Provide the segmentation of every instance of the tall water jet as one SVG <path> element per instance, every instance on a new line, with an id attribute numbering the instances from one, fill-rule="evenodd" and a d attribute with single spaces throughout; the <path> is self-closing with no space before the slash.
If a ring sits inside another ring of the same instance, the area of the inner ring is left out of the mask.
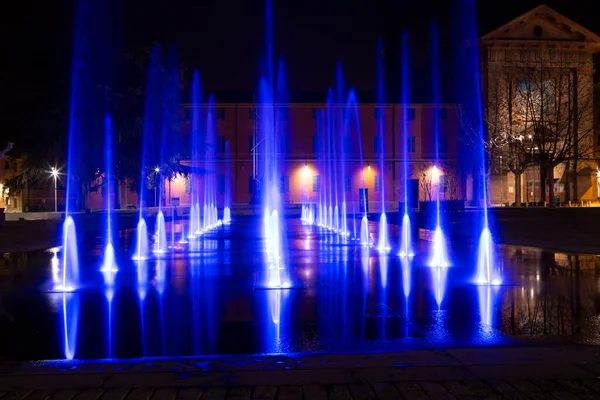
<path id="1" fill-rule="evenodd" d="M 435 195 L 436 208 L 435 223 L 435 227 L 431 257 L 429 263 L 429 267 L 439 267 L 444 268 L 450 266 L 447 253 L 446 241 L 442 226 L 440 207 L 441 177 L 441 172 L 437 165 L 439 161 L 440 157 L 439 140 L 440 142 L 440 130 L 438 117 L 435 114 L 434 123 L 435 147 L 435 160 L 436 164 L 431 168 L 430 177 L 431 182 Z M 431 27 L 433 54 L 433 77 L 434 103 L 438 104 L 440 99 L 439 56 L 439 38 L 436 26 L 432 23 Z"/>
<path id="2" fill-rule="evenodd" d="M 140 218 L 136 230 L 136 249 L 132 260 L 146 260 L 148 257 L 148 233 L 147 226 L 146 222 L 144 218 Z"/>
<path id="3" fill-rule="evenodd" d="M 106 114 L 105 121 L 105 162 L 106 162 L 103 182 L 106 195 L 106 244 L 104 252 L 104 260 L 101 271 L 106 272 L 108 271 L 113 272 L 119 271 L 116 264 L 115 253 L 112 238 L 112 191 L 111 189 L 113 176 L 112 172 L 113 168 L 112 129 L 112 120 L 110 116 Z"/>
<path id="4" fill-rule="evenodd" d="M 409 213 L 409 209 L 411 202 L 409 187 L 409 148 L 410 144 L 409 139 L 409 111 L 408 107 L 409 101 L 409 84 L 408 51 L 408 40 L 407 35 L 405 32 L 402 36 L 402 94 L 403 112 L 402 121 L 403 157 L 404 159 L 403 168 L 404 198 L 400 248 L 399 257 L 410 257 L 414 255 L 411 233 L 412 228 Z"/>
<path id="5" fill-rule="evenodd" d="M 284 242 L 286 238 L 284 221 L 281 217 L 282 206 L 281 201 L 281 177 L 279 173 L 278 156 L 282 148 L 281 143 L 282 138 L 287 136 L 284 121 L 289 117 L 289 110 L 287 106 L 287 88 L 283 60 L 279 61 L 275 76 L 272 49 L 272 9 L 271 0 L 266 0 L 266 51 L 265 70 L 259 84 L 258 99 L 258 118 L 259 130 L 264 136 L 261 144 L 263 157 L 261 170 L 263 171 L 262 183 L 263 189 L 262 198 L 265 211 L 265 240 L 268 244 L 269 251 L 267 252 L 268 274 L 258 285 L 266 288 L 275 289 L 287 288 L 291 287 L 287 270 L 287 255 L 284 251 L 287 247 Z"/>
<path id="6" fill-rule="evenodd" d="M 358 144 L 359 154 L 361 169 L 361 189 L 366 189 L 365 174 L 365 168 L 363 154 L 362 139 L 362 135 L 359 110 L 358 105 L 358 101 L 354 90 L 350 90 L 346 104 L 348 120 L 354 124 L 349 126 L 350 132 L 355 131 Z M 353 202 L 353 208 L 354 212 L 353 216 L 354 226 L 354 240 L 359 240 L 362 245 L 368 245 L 368 241 L 366 242 L 363 240 L 368 239 L 368 234 L 367 203 L 368 199 L 366 194 L 366 190 L 362 190 L 362 199 L 359 198 L 359 205 L 362 201 L 363 206 L 355 208 L 355 202 Z M 362 214 L 363 218 L 361 220 L 360 231 L 357 235 L 356 228 L 356 216 L 358 215 Z M 367 233 L 365 237 L 363 237 L 363 233 Z"/>
<path id="7" fill-rule="evenodd" d="M 63 250 L 62 268 L 63 272 L 62 284 L 55 288 L 56 291 L 69 291 L 74 289 L 78 279 L 79 264 L 75 231 L 75 223 L 71 216 L 72 212 L 87 208 L 87 190 L 90 186 L 90 171 L 94 171 L 100 165 L 103 154 L 97 150 L 102 148 L 102 135 L 99 131 L 102 125 L 98 120 L 99 116 L 97 104 L 98 86 L 110 86 L 104 75 L 110 70 L 104 66 L 110 65 L 110 48 L 105 41 L 110 39 L 110 33 L 106 29 L 106 12 L 103 2 L 91 2 L 83 0 L 76 0 L 76 8 L 73 47 L 71 62 L 70 102 L 69 108 L 67 162 L 66 168 L 65 219 L 62 232 Z"/>
<path id="8" fill-rule="evenodd" d="M 164 215 L 162 211 L 157 212 L 156 223 L 155 238 L 154 249 L 154 253 L 165 253 L 167 250 L 166 225 Z"/>
<path id="9" fill-rule="evenodd" d="M 188 179 L 190 180 L 190 209 L 189 232 L 188 238 L 192 239 L 196 237 L 202 229 L 201 223 L 200 202 L 201 198 L 200 193 L 200 177 L 201 173 L 200 162 L 206 152 L 205 146 L 206 138 L 203 136 L 205 131 L 202 127 L 202 95 L 200 75 L 196 69 L 193 74 L 191 93 L 191 173 Z"/>
<path id="10" fill-rule="evenodd" d="M 380 166 L 379 177 L 379 189 L 381 196 L 381 212 L 379 228 L 379 234 L 377 250 L 380 252 L 388 252 L 390 249 L 390 245 L 388 242 L 388 232 L 387 219 L 385 209 L 385 179 L 384 175 L 385 171 L 384 156 L 385 147 L 384 142 L 385 135 L 384 124 L 385 115 L 384 102 L 384 78 L 383 55 L 383 47 L 380 39 L 377 48 L 377 103 L 378 107 L 377 134 L 379 137 L 379 148 L 375 149 L 379 155 L 379 162 Z"/>
<path id="11" fill-rule="evenodd" d="M 160 137 L 160 128 L 162 124 L 161 100 L 162 96 L 162 67 L 160 46 L 156 43 L 152 49 L 148 73 L 145 90 L 143 126 L 142 137 L 140 182 L 139 197 L 139 204 L 138 208 L 139 212 L 137 229 L 136 248 L 133 258 L 137 260 L 142 260 L 148 258 L 148 231 L 146 222 L 143 216 L 144 209 L 147 205 L 146 200 L 146 196 L 148 188 L 148 181 L 150 176 L 155 177 L 155 171 L 149 169 L 149 166 L 155 166 L 158 162 L 157 147 L 154 138 Z"/>
<path id="12" fill-rule="evenodd" d="M 459 33 L 461 45 L 459 51 L 460 66 L 459 72 L 460 89 L 458 93 L 465 97 L 461 99 L 465 108 L 470 111 L 469 115 L 471 119 L 469 123 L 475 128 L 478 137 L 485 138 L 483 100 L 481 82 L 480 60 L 479 47 L 471 44 L 478 40 L 475 5 L 474 0 L 460 0 L 458 4 L 457 14 L 460 15 L 457 29 Z M 488 202 L 487 162 L 483 140 L 478 140 L 472 157 L 477 165 L 474 169 L 473 180 L 480 189 L 483 203 L 482 211 L 481 232 L 479 239 L 477 266 L 475 280 L 477 284 L 501 284 L 502 280 L 496 270 L 494 244 L 489 225 Z M 478 186 L 481 177 L 483 184 Z"/>

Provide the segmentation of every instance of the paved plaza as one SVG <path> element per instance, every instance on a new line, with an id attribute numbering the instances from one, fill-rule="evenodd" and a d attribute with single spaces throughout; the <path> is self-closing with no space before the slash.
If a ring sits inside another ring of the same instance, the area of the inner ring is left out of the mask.
<path id="1" fill-rule="evenodd" d="M 221 357 L 115 361 L 0 363 L 0 400 L 29 400 L 52 399 L 60 400 L 131 399 L 181 400 L 254 399 L 570 399 L 600 399 L 600 348 L 586 346 L 537 346 L 533 347 L 481 348 L 447 350 L 415 351 L 399 353 L 355 355 L 324 355 Z"/>

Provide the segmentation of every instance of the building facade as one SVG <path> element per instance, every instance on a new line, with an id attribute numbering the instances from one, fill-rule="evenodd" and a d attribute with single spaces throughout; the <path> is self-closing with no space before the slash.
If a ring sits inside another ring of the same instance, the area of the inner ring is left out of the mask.
<path id="1" fill-rule="evenodd" d="M 340 190 L 344 191 L 347 202 L 358 202 L 359 190 L 366 187 L 371 211 L 381 209 L 383 200 L 387 209 L 396 209 L 404 199 L 404 164 L 408 164 L 410 190 L 418 194 L 418 201 L 432 200 L 432 166 L 438 165 L 443 183 L 442 199 L 462 199 L 463 195 L 456 164 L 458 151 L 458 125 L 457 106 L 450 104 L 431 105 L 427 104 L 361 104 L 357 106 L 359 126 L 351 132 L 334 133 L 340 154 L 334 162 L 344 172 L 338 172 Z M 285 106 L 285 127 L 279 141 L 278 161 L 283 201 L 287 204 L 299 204 L 304 201 L 317 202 L 321 191 L 326 190 L 321 183 L 330 155 L 324 154 L 318 147 L 318 114 L 327 104 L 292 103 Z M 261 176 L 262 148 L 259 144 L 263 136 L 256 121 L 256 105 L 251 103 L 216 104 L 217 126 L 217 182 L 224 182 L 228 158 L 224 152 L 225 142 L 229 142 L 232 203 L 249 204 L 253 195 L 254 179 Z M 164 205 L 184 205 L 190 202 L 190 186 L 188 177 L 178 176 L 164 184 L 164 191 L 160 196 Z M 218 184 L 218 201 L 222 203 L 225 193 L 224 184 Z M 436 126 L 439 131 L 438 155 L 436 163 Z M 187 120 L 183 129 L 189 134 L 190 124 Z M 186 104 L 184 108 L 189 109 L 195 105 Z M 404 143 L 407 134 L 407 149 Z"/>
<path id="2" fill-rule="evenodd" d="M 21 193 L 11 193 L 10 188 L 5 185 L 6 182 L 21 173 L 22 167 L 22 158 L 5 155 L 3 159 L 0 160 L 0 208 L 4 208 L 4 212 L 21 212 L 23 208 L 22 195 Z"/>
<path id="3" fill-rule="evenodd" d="M 487 133 L 486 141 L 489 149 L 492 175 L 489 181 L 490 203 L 507 204 L 525 202 L 579 202 L 597 201 L 599 197 L 597 152 L 596 117 L 593 56 L 600 51 L 600 37 L 548 7 L 542 5 L 489 33 L 481 38 Z"/>

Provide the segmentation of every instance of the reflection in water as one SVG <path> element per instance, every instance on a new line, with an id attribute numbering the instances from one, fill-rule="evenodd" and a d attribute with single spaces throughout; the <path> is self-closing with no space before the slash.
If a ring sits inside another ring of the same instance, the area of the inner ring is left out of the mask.
<path id="1" fill-rule="evenodd" d="M 115 280 L 116 270 L 111 268 L 107 268 L 102 271 L 104 277 L 105 285 L 105 294 L 107 301 L 107 318 L 106 322 L 107 330 L 106 334 L 107 340 L 107 350 L 108 358 L 112 358 L 113 356 L 113 299 L 115 291 L 114 286 Z"/>
<path id="2" fill-rule="evenodd" d="M 400 260 L 401 260 L 402 282 L 403 293 L 407 304 L 409 299 L 412 284 L 411 279 L 412 257 L 401 257 Z"/>
<path id="3" fill-rule="evenodd" d="M 483 325 L 491 330 L 493 327 L 493 314 L 495 302 L 496 297 L 498 292 L 498 288 L 487 285 L 477 286 L 479 304 L 479 308 L 480 320 Z"/>
<path id="4" fill-rule="evenodd" d="M 497 264 L 507 285 L 475 285 L 471 283 L 476 254 L 456 254 L 457 262 L 453 269 L 426 267 L 429 242 L 415 242 L 415 258 L 385 257 L 366 246 L 331 243 L 331 233 L 293 223 L 289 224 L 289 247 L 292 279 L 306 284 L 307 290 L 273 291 L 254 290 L 252 284 L 264 270 L 261 238 L 255 237 L 255 221 L 241 219 L 222 231 L 189 242 L 199 246 L 194 258 L 177 253 L 156 261 L 137 262 L 118 259 L 122 272 L 102 275 L 92 266 L 101 264 L 100 254 L 80 253 L 85 263 L 77 293 L 40 293 L 40 283 L 56 279 L 54 254 L 46 252 L 11 255 L 0 260 L 2 302 L 14 317 L 14 323 L 0 316 L 0 330 L 7 339 L 0 347 L 0 355 L 3 359 L 125 357 L 278 352 L 394 351 L 411 346 L 483 346 L 513 343 L 508 335 L 549 337 L 568 336 L 579 342 L 600 344 L 600 265 L 596 256 L 558 254 L 525 247 L 499 246 Z M 30 332 L 39 332 L 33 340 Z M 307 237 L 310 250 L 305 249 Z"/>
<path id="5" fill-rule="evenodd" d="M 61 311 L 63 334 L 63 353 L 65 358 L 69 360 L 73 359 L 76 353 L 78 334 L 79 312 L 79 299 L 78 294 L 62 292 L 61 297 L 62 295 L 62 306 Z"/>
<path id="6" fill-rule="evenodd" d="M 441 307 L 445 295 L 446 289 L 448 269 L 443 267 L 431 267 L 431 281 L 435 299 L 437 303 L 438 309 Z"/>

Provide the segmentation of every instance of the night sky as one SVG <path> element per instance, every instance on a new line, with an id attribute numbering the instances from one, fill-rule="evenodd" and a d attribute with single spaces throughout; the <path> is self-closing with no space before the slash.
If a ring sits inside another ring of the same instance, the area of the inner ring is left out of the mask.
<path id="1" fill-rule="evenodd" d="M 373 91 L 376 80 L 376 43 L 380 37 L 384 42 L 388 85 L 395 86 L 399 75 L 400 33 L 406 30 L 410 36 L 412 71 L 426 70 L 429 63 L 429 24 L 432 19 L 438 22 L 443 37 L 449 36 L 452 1 L 356 0 L 274 0 L 274 54 L 283 54 L 286 60 L 289 86 L 292 91 L 323 93 L 333 84 L 336 63 L 341 60 L 348 84 L 362 91 Z M 122 10 L 115 14 L 113 30 L 120 39 L 120 54 L 150 48 L 153 42 L 176 46 L 189 73 L 194 68 L 200 69 L 205 91 L 253 91 L 257 84 L 260 58 L 264 49 L 264 1 L 244 0 L 124 0 Z M 3 59 L 1 63 L 2 100 L 0 141 L 15 140 L 31 127 L 31 121 L 52 109 L 64 109 L 68 106 L 69 85 L 75 0 L 31 0 L 15 2 L 3 10 L 0 23 Z M 479 0 L 478 5 L 479 34 L 486 33 L 538 5 L 544 3 L 599 34 L 600 20 L 593 12 L 595 0 L 517 1 L 501 1 Z M 443 59 L 450 57 L 447 43 L 442 43 Z M 414 100 L 421 100 L 418 90 Z"/>

